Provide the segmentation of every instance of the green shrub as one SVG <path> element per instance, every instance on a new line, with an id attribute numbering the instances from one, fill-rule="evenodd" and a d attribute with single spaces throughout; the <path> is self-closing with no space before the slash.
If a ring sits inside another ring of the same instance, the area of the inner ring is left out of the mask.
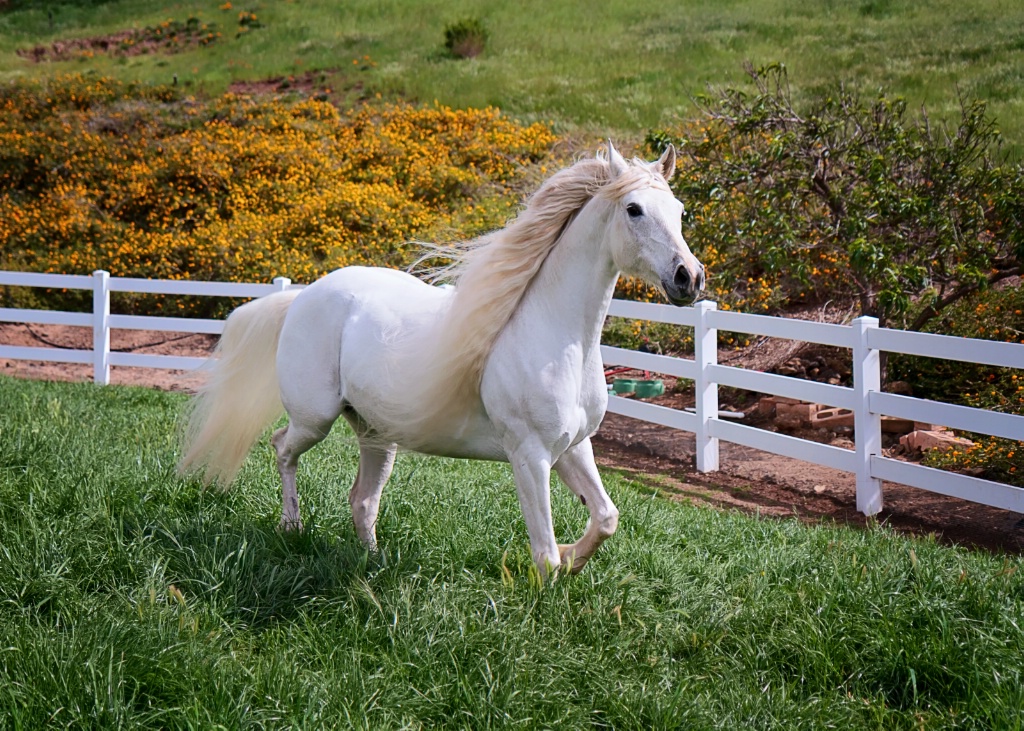
<path id="1" fill-rule="evenodd" d="M 711 93 L 701 99 L 705 119 L 671 131 L 649 133 L 648 144 L 657 153 L 670 141 L 680 149 L 680 170 L 672 185 L 688 208 L 688 233 L 697 254 L 708 268 L 712 296 L 739 309 L 764 312 L 793 303 L 838 299 L 858 302 L 861 314 L 877 316 L 882 323 L 919 329 L 948 305 L 1017 271 L 1024 244 L 1024 167 L 1004 161 L 998 150 L 998 133 L 981 102 L 963 100 L 959 122 L 948 130 L 931 124 L 925 115 L 908 116 L 904 100 L 881 94 L 868 101 L 844 87 L 832 88 L 807 104 L 793 104 L 783 67 L 750 70 L 750 85 Z"/>
<path id="2" fill-rule="evenodd" d="M 445 29 L 445 47 L 452 56 L 463 59 L 476 57 L 483 51 L 489 38 L 489 34 L 482 22 L 477 18 L 467 18 L 448 24 Z"/>

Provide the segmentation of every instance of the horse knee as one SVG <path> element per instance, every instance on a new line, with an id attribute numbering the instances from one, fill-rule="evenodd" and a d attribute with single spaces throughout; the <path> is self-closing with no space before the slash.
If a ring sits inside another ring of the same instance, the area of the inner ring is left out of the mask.
<path id="1" fill-rule="evenodd" d="M 372 496 L 356 496 L 353 491 L 349 498 L 350 506 L 353 520 L 357 525 L 362 526 L 372 524 L 375 522 L 379 507 L 379 501 Z"/>

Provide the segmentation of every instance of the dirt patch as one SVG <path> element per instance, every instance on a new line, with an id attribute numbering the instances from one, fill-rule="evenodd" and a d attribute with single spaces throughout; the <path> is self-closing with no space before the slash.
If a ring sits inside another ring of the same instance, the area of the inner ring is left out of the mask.
<path id="1" fill-rule="evenodd" d="M 173 54 L 208 45 L 221 39 L 222 35 L 214 24 L 202 22 L 197 18 L 192 17 L 185 21 L 168 20 L 160 24 L 142 29 L 130 29 L 111 34 L 86 38 L 61 39 L 46 45 L 40 45 L 30 48 L 17 50 L 17 55 L 39 63 L 49 61 L 62 61 L 93 57 L 97 55 L 134 56 L 158 53 Z"/>
<path id="2" fill-rule="evenodd" d="M 831 521 L 862 526 L 869 520 L 856 510 L 856 486 L 852 474 L 725 442 L 720 443 L 720 472 L 701 474 L 695 470 L 695 437 L 691 434 L 608 413 L 593 443 L 601 466 L 613 468 L 675 499 L 774 517 L 795 517 L 808 522 Z M 1024 518 L 1019 514 L 892 483 L 884 483 L 884 510 L 872 519 L 917 535 L 934 534 L 944 542 L 1014 553 L 1024 551 Z"/>
<path id="3" fill-rule="evenodd" d="M 692 434 L 608 413 L 593 441 L 599 463 L 674 499 L 772 517 L 795 517 L 807 522 L 832 521 L 863 527 L 869 520 L 856 510 L 855 479 L 848 473 L 728 443 L 721 443 L 721 471 L 704 475 L 695 471 L 695 440 Z M 922 535 L 932 533 L 945 542 L 1015 553 L 1024 551 L 1024 516 L 900 485 L 885 483 L 885 510 L 875 518 L 900 530 Z M 207 356 L 217 339 L 207 335 L 115 330 L 112 335 L 111 350 L 174 355 Z M 92 341 L 91 329 L 44 325 L 0 324 L 0 343 L 8 345 L 88 349 Z M 111 383 L 190 391 L 199 384 L 195 374 L 183 371 L 112 367 Z M 0 359 L 0 372 L 17 377 L 71 381 L 92 380 L 92 366 Z M 654 401 L 677 409 L 693 405 L 692 391 L 674 390 L 675 380 L 665 379 L 669 392 Z M 752 395 L 737 392 L 722 401 L 726 407 L 741 410 L 757 402 Z M 754 416 L 743 422 L 770 429 L 769 423 Z M 824 440 L 830 435 L 796 434 Z M 764 357 L 756 353 L 745 358 Z"/>
<path id="4" fill-rule="evenodd" d="M 334 70 L 311 70 L 303 73 L 285 76 L 279 76 L 257 80 L 241 80 L 232 82 L 229 87 L 229 92 L 240 95 L 251 96 L 276 95 L 285 92 L 297 92 L 304 95 L 311 96 L 319 94 L 329 94 L 333 91 L 328 81 Z"/>
<path id="5" fill-rule="evenodd" d="M 112 330 L 111 351 L 149 354 L 206 357 L 212 352 L 217 340 L 215 336 L 199 334 L 125 330 Z M 88 350 L 92 348 L 92 329 L 78 327 L 0 323 L 0 344 L 17 346 Z M 115 366 L 111 368 L 111 383 L 122 385 L 138 385 L 166 390 L 193 391 L 198 384 L 198 377 L 193 371 L 167 370 Z M 61 381 L 91 381 L 94 374 L 92 365 L 15 360 L 0 358 L 0 373 L 16 377 Z"/>

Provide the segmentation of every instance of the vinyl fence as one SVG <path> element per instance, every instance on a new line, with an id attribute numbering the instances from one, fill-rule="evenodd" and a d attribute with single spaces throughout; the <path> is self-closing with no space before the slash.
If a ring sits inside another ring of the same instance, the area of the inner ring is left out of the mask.
<path id="1" fill-rule="evenodd" d="M 694 380 L 696 396 L 695 414 L 613 395 L 608 399 L 611 412 L 695 433 L 697 470 L 707 472 L 719 469 L 719 441 L 726 441 L 853 473 L 856 477 L 858 509 L 869 516 L 882 510 L 882 481 L 889 481 L 1024 513 L 1024 489 L 888 458 L 883 455 L 881 419 L 883 415 L 1024 441 L 1024 417 L 881 392 L 880 352 L 900 353 L 995 366 L 1024 369 L 1024 345 L 986 341 L 879 328 L 876 318 L 862 317 L 847 326 L 721 311 L 711 301 L 684 308 L 615 300 L 608 315 L 694 327 L 695 356 L 693 360 L 602 346 L 604 362 Z M 268 284 L 167 281 L 112 277 L 100 270 L 90 276 L 0 272 L 0 285 L 93 290 L 93 313 L 76 313 L 0 308 L 0 321 L 92 327 L 94 336 L 92 351 L 0 345 L 1 358 L 93 364 L 96 383 L 108 384 L 111 366 L 189 369 L 200 366 L 202 358 L 111 352 L 109 330 L 118 328 L 220 334 L 224 321 L 193 318 L 131 316 L 110 314 L 110 292 L 241 297 L 257 297 L 298 286 L 281 277 Z M 722 385 L 817 403 L 853 411 L 855 449 L 851 450 L 763 430 L 719 418 L 718 387 Z M 854 386 L 844 387 L 718 364 L 718 330 L 782 338 L 851 349 Z"/>

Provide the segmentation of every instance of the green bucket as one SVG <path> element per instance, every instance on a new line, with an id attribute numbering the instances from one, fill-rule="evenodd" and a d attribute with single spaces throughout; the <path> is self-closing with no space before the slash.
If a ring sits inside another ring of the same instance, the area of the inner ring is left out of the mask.
<path id="1" fill-rule="evenodd" d="M 615 379 L 612 383 L 612 391 L 619 395 L 623 395 L 633 393 L 636 387 L 637 381 L 630 379 Z"/>
<path id="2" fill-rule="evenodd" d="M 662 380 L 639 380 L 635 382 L 635 387 L 634 391 L 637 398 L 652 398 L 664 394 L 665 390 L 664 384 Z"/>

